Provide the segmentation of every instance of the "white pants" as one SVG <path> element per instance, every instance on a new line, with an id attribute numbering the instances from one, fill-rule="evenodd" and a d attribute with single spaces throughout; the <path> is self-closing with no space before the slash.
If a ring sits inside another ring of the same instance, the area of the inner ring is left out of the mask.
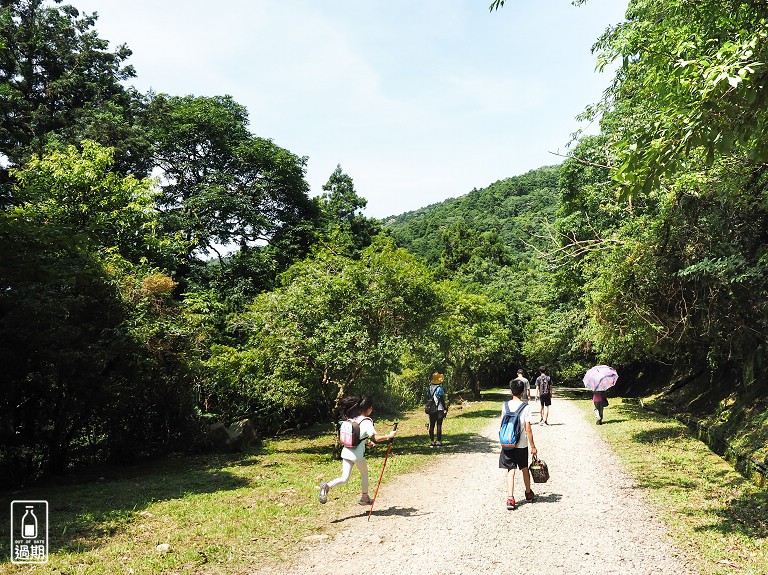
<path id="1" fill-rule="evenodd" d="M 328 482 L 328 487 L 332 488 L 338 485 L 347 483 L 349 480 L 353 466 L 357 466 L 361 474 L 361 493 L 368 493 L 368 485 L 369 481 L 367 461 L 364 457 L 355 461 L 344 459 L 342 459 L 342 475 L 339 477 Z"/>

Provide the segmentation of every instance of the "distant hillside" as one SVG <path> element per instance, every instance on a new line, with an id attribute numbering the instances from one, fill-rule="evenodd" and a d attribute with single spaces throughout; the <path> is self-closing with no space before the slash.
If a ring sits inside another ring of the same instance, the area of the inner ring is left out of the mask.
<path id="1" fill-rule="evenodd" d="M 558 188 L 559 166 L 545 166 L 521 175 L 498 181 L 483 189 L 474 189 L 466 195 L 382 220 L 384 227 L 390 230 L 398 244 L 431 263 L 439 261 L 442 248 L 442 233 L 458 220 L 477 232 L 497 232 L 513 256 L 528 251 L 522 241 L 531 241 L 542 221 L 554 221 L 560 195 Z"/>

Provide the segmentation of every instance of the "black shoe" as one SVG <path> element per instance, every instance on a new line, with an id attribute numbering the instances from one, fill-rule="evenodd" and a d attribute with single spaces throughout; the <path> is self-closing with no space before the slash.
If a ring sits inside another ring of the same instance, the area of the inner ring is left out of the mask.
<path id="1" fill-rule="evenodd" d="M 535 493 L 531 490 L 530 490 L 525 493 L 525 497 L 526 501 L 534 501 L 535 497 Z"/>

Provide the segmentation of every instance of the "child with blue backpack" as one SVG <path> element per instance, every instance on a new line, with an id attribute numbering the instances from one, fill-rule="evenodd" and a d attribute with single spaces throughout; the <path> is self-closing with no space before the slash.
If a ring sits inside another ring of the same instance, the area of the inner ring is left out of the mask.
<path id="1" fill-rule="evenodd" d="M 500 439 L 502 446 L 499 458 L 499 468 L 507 469 L 507 510 L 516 510 L 516 502 L 514 497 L 515 475 L 515 469 L 521 469 L 525 488 L 525 501 L 532 501 L 536 498 L 530 484 L 531 480 L 528 467 L 529 447 L 531 455 L 537 455 L 537 449 L 534 442 L 531 424 L 532 420 L 531 409 L 527 402 L 522 401 L 521 397 L 525 389 L 524 382 L 519 379 L 515 379 L 510 382 L 510 388 L 513 398 L 504 403 L 502 410 L 502 429 L 500 433 Z M 506 425 L 513 427 L 517 425 L 516 430 L 512 430 L 511 436 L 502 440 L 502 436 Z"/>

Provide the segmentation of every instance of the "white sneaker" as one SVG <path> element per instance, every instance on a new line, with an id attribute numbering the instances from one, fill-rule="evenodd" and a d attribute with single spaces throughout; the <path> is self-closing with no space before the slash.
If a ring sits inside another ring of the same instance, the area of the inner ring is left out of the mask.
<path id="1" fill-rule="evenodd" d="M 320 504 L 325 504 L 327 501 L 327 495 L 329 490 L 328 485 L 326 482 L 322 482 L 320 486 L 319 496 L 318 496 Z"/>

